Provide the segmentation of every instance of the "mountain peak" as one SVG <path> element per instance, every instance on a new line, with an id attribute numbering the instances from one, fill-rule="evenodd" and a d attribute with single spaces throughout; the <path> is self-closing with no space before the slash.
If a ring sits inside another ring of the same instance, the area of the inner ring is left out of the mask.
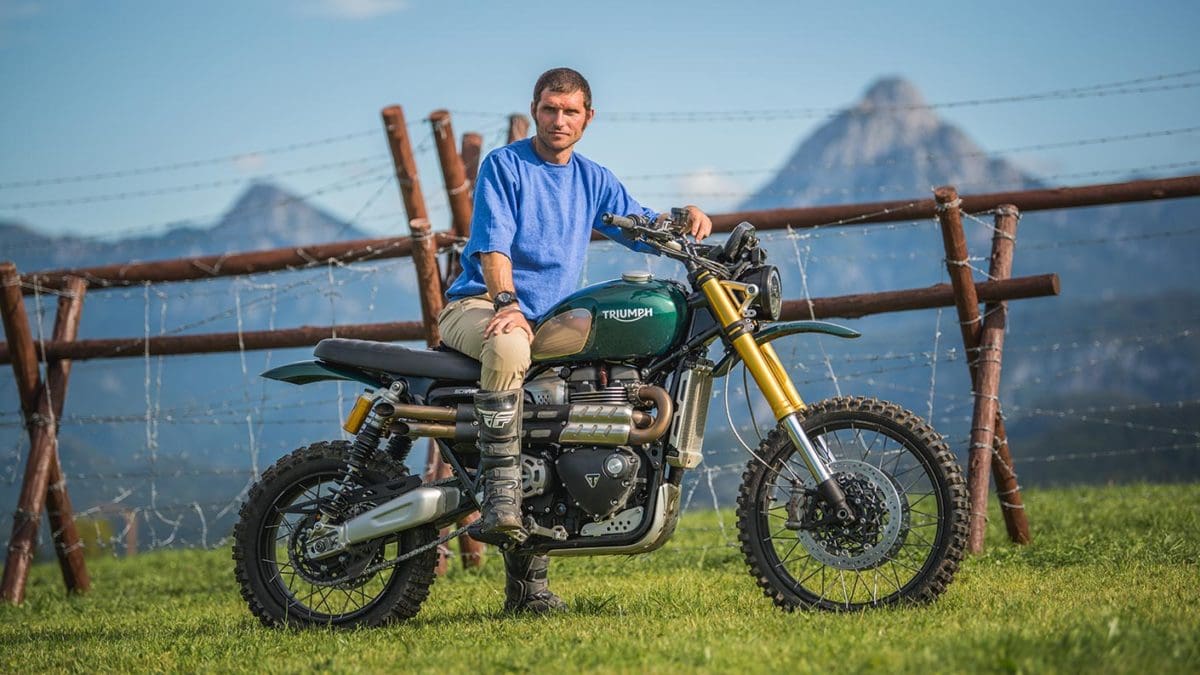
<path id="1" fill-rule="evenodd" d="M 908 198 L 926 194 L 932 185 L 954 184 L 964 188 L 1018 189 L 1036 182 L 1002 158 L 992 158 L 957 127 L 945 121 L 924 100 L 915 84 L 899 76 L 886 76 L 871 83 L 860 100 L 825 123 L 800 143 L 779 171 L 741 205 L 747 209 L 764 209 L 876 199 Z"/>
<path id="2" fill-rule="evenodd" d="M 926 104 L 919 90 L 914 84 L 900 76 L 887 76 L 875 81 L 867 90 L 858 107 L 873 108 L 901 107 L 924 108 Z"/>
<path id="3" fill-rule="evenodd" d="M 236 213 L 248 209 L 267 209 L 282 206 L 300 199 L 280 187 L 272 183 L 260 180 L 255 180 L 249 184 L 229 209 L 227 213 Z"/>
<path id="4" fill-rule="evenodd" d="M 286 189 L 267 181 L 257 180 L 249 184 L 209 233 L 225 242 L 226 250 L 252 250 L 267 249 L 287 245 L 301 245 L 333 241 L 348 238 L 354 239 L 366 237 L 364 233 Z"/>

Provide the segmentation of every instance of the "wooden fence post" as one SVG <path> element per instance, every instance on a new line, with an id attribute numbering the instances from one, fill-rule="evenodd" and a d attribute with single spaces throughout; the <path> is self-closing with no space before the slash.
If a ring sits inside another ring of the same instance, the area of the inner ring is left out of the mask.
<path id="1" fill-rule="evenodd" d="M 474 132 L 465 132 L 462 138 L 461 147 L 461 156 L 467 178 L 473 187 L 470 192 L 473 197 L 473 190 L 482 156 L 483 137 L 478 133 Z"/>
<path id="2" fill-rule="evenodd" d="M 454 235 L 461 240 L 465 240 L 469 235 L 472 207 L 472 182 L 467 178 L 464 164 L 458 152 L 452 126 L 450 113 L 445 110 L 436 110 L 430 114 L 429 118 L 439 158 L 452 217 L 451 228 Z M 448 262 L 447 279 L 455 277 L 462 270 L 456 253 L 452 251 Z"/>
<path id="3" fill-rule="evenodd" d="M 436 110 L 429 117 L 439 158 L 452 217 L 452 231 L 457 239 L 464 241 L 469 237 L 473 206 L 473 178 L 467 178 L 465 165 L 456 148 L 450 112 L 444 110 Z M 460 558 L 464 567 L 479 567 L 483 564 L 484 544 L 464 534 L 458 538 Z M 441 458 L 439 453 L 431 446 L 429 474 L 439 479 L 449 477 L 451 469 Z M 462 269 L 457 254 L 452 250 L 448 260 L 447 279 L 458 276 Z M 459 526 L 469 525 L 479 518 L 478 512 L 472 512 L 458 521 Z"/>
<path id="4" fill-rule="evenodd" d="M 528 118 L 521 114 L 513 114 L 509 116 L 509 126 L 507 139 L 507 143 L 511 143 L 528 137 L 530 123 Z"/>
<path id="5" fill-rule="evenodd" d="M 969 369 L 973 372 L 981 320 L 977 295 L 972 276 L 965 236 L 962 226 L 960 206 L 961 202 L 954 187 L 944 186 L 935 189 L 936 213 L 940 223 L 946 257 L 945 261 L 955 294 L 955 303 Z M 987 519 L 986 509 L 993 431 L 991 424 L 996 412 L 995 401 L 980 396 L 979 387 L 973 387 L 976 393 L 968 465 L 968 483 L 970 508 L 968 548 L 974 554 L 982 551 Z M 982 418 L 987 409 L 992 413 Z"/>
<path id="6" fill-rule="evenodd" d="M 67 489 L 56 440 L 48 478 L 46 508 L 56 552 L 67 591 L 83 593 L 90 590 L 90 579 L 84 558 L 84 553 L 75 522 L 72 503 Z M 77 335 L 85 296 L 88 286 L 86 281 L 78 277 L 71 277 L 66 281 L 65 291 L 59 298 L 53 336 L 55 342 L 74 341 Z M 61 422 L 72 363 L 69 359 L 48 359 L 46 384 L 55 422 Z"/>
<path id="7" fill-rule="evenodd" d="M 41 506 L 44 500 L 49 460 L 49 455 L 36 456 L 32 444 L 26 464 L 26 470 L 13 521 L 13 526 L 0 588 L 0 600 L 11 605 L 23 602 L 26 583 Z M 12 365 L 22 406 L 38 400 L 38 363 L 20 288 L 20 278 L 13 263 L 5 262 L 0 264 L 0 308 Z M 33 430 L 32 419 L 27 418 L 28 429 Z"/>
<path id="8" fill-rule="evenodd" d="M 58 367 L 50 371 L 52 381 L 43 383 L 40 377 L 37 354 L 22 296 L 20 276 L 12 263 L 0 263 L 0 308 L 23 413 L 30 437 L 30 448 L 18 501 L 0 589 L 0 600 L 13 604 L 22 604 L 43 506 L 47 502 L 52 504 L 52 516 L 64 580 L 69 590 L 84 591 L 90 586 L 79 546 L 57 452 L 57 414 L 53 391 L 57 388 L 59 402 L 64 399 L 69 366 L 60 361 Z M 59 320 L 55 328 L 55 338 L 72 338 L 78 326 L 78 307 L 60 305 Z M 56 478 L 53 493 L 49 489 L 52 478 Z"/>
<path id="9" fill-rule="evenodd" d="M 480 134 L 473 132 L 468 132 L 463 135 L 460 156 L 465 175 L 466 184 L 470 186 L 466 191 L 468 203 L 473 212 L 473 197 L 475 184 L 481 159 L 483 139 Z M 470 218 L 468 218 L 466 227 L 460 234 L 456 229 L 455 234 L 458 240 L 450 252 L 447 265 L 446 278 L 444 286 L 448 289 L 461 271 L 460 252 L 470 234 Z M 447 178 L 447 187 L 451 184 L 451 179 Z"/>
<path id="10" fill-rule="evenodd" d="M 998 402 L 994 421 L 994 433 L 991 465 L 1001 509 L 1010 541 L 1020 544 L 1028 544 L 1031 540 L 1028 522 L 1014 468 L 1002 413 Z M 979 346 L 978 375 L 973 378 L 973 388 L 986 394 L 998 395 L 1003 343 L 1006 329 L 1007 302 L 986 303 Z M 1020 216 L 1016 206 L 1006 204 L 997 207 L 994 219 L 994 230 L 989 275 L 994 280 L 1005 280 L 1011 278 L 1011 273 L 1017 226 Z M 994 368 L 994 382 L 995 392 L 985 387 L 985 372 Z"/>
<path id="11" fill-rule="evenodd" d="M 436 249 L 426 208 L 418 179 L 415 159 L 402 108 L 398 106 L 391 106 L 381 111 L 396 169 L 396 173 L 409 221 L 410 232 L 413 241 L 412 256 L 417 278 L 425 338 L 428 347 L 439 345 L 440 336 L 437 318 L 443 306 L 443 292 Z M 425 477 L 427 481 L 437 477 L 441 463 L 435 440 L 429 440 Z M 440 550 L 437 574 L 444 574 L 447 568 L 447 556 Z"/>
<path id="12" fill-rule="evenodd" d="M 124 541 L 124 555 L 128 557 L 137 555 L 139 543 L 138 540 L 138 511 L 135 509 L 128 509 L 121 512 L 122 521 L 124 525 L 125 534 Z"/>
<path id="13" fill-rule="evenodd" d="M 409 220 L 410 233 L 413 241 L 411 253 L 416 271 L 427 344 L 432 347 L 439 343 L 437 317 L 443 305 L 441 277 L 436 256 L 436 248 L 417 172 L 415 159 L 402 108 L 398 106 L 390 106 L 381 112 L 394 163 L 401 194 Z"/>

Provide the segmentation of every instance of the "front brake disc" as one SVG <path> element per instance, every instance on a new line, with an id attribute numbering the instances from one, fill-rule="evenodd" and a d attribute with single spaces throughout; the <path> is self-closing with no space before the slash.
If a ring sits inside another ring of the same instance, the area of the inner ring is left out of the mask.
<path id="1" fill-rule="evenodd" d="M 847 497 L 859 520 L 850 526 L 839 524 L 823 525 L 814 530 L 797 531 L 797 539 L 813 558 L 826 565 L 843 570 L 865 570 L 879 566 L 892 557 L 904 543 L 909 529 L 909 513 L 906 501 L 895 482 L 882 470 L 866 462 L 843 459 L 831 463 L 829 468 L 847 493 Z"/>

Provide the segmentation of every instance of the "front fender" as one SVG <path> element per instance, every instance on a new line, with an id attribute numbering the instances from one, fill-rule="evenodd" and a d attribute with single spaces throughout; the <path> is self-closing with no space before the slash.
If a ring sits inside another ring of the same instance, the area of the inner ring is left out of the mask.
<path id="1" fill-rule="evenodd" d="M 782 337 L 799 333 L 820 333 L 842 338 L 852 339 L 861 337 L 861 333 L 852 329 L 836 324 L 822 321 L 807 320 L 770 323 L 761 327 L 753 335 L 756 342 L 761 345 L 768 343 Z M 725 375 L 740 360 L 740 356 L 735 351 L 729 350 L 714 369 L 713 376 L 718 377 Z"/>
<path id="2" fill-rule="evenodd" d="M 379 387 L 383 385 L 382 381 L 362 371 L 332 364 L 321 361 L 302 361 L 273 368 L 262 373 L 262 377 L 286 382 L 298 385 L 303 385 L 320 381 L 357 381 L 372 387 Z"/>

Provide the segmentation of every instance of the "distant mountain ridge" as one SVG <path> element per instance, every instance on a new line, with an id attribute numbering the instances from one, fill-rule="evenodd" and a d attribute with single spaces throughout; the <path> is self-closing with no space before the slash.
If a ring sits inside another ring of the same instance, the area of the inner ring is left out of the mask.
<path id="1" fill-rule="evenodd" d="M 49 237 L 14 223 L 0 223 L 0 249 L 6 252 L 3 257 L 11 257 L 24 272 L 51 268 L 82 267 L 114 263 L 198 256 L 365 238 L 369 235 L 350 224 L 308 203 L 301 197 L 270 183 L 255 182 L 250 184 L 217 221 L 209 225 L 187 222 L 179 223 L 161 234 L 139 236 L 110 241 L 68 236 Z"/>
<path id="2" fill-rule="evenodd" d="M 852 202 L 871 202 L 917 195 L 937 185 L 1003 186 L 1005 190 L 1038 187 L 1041 183 L 1004 159 L 991 158 L 961 130 L 939 118 L 911 82 L 895 76 L 876 81 L 855 105 L 843 111 L 802 141 L 774 177 L 741 204 L 742 209 L 765 209 Z"/>
<path id="3" fill-rule="evenodd" d="M 802 140 L 777 172 L 739 206 L 748 210 L 927 197 L 934 186 L 952 183 L 963 194 L 1045 187 L 1041 180 L 1004 158 L 991 156 L 962 130 L 940 118 L 910 81 L 891 75 L 868 86 L 862 98 Z M 1188 288 L 1200 285 L 1200 271 L 1187 247 L 1160 248 L 1157 242 L 1138 239 L 1168 224 L 1200 220 L 1200 200 L 1192 199 L 1031 214 L 1023 221 L 1015 264 L 1017 274 L 1056 271 L 1063 275 L 1066 291 L 1100 295 L 1153 293 L 1163 287 Z M 251 184 L 215 224 L 183 223 L 161 235 L 135 237 L 112 242 L 65 237 L 47 237 L 17 225 L 0 223 L 0 257 L 11 258 L 26 271 L 254 250 L 320 242 L 365 238 L 368 234 L 270 183 Z M 848 231 L 804 233 L 802 252 L 812 267 L 809 291 L 814 297 L 930 285 L 943 280 L 943 267 L 936 262 L 941 245 L 931 231 L 847 239 Z M 1129 240 L 1120 247 L 1067 249 L 1062 242 L 1081 239 L 1081 233 Z M 973 256 L 985 255 L 991 240 L 988 228 L 968 220 L 966 229 Z M 621 273 L 629 261 L 593 261 L 592 279 Z M 1141 273 L 1145 266 L 1157 264 L 1180 272 L 1167 281 Z M 790 288 L 800 288 L 795 264 L 783 266 Z M 880 228 L 860 228 L 862 233 L 879 232 Z"/>

